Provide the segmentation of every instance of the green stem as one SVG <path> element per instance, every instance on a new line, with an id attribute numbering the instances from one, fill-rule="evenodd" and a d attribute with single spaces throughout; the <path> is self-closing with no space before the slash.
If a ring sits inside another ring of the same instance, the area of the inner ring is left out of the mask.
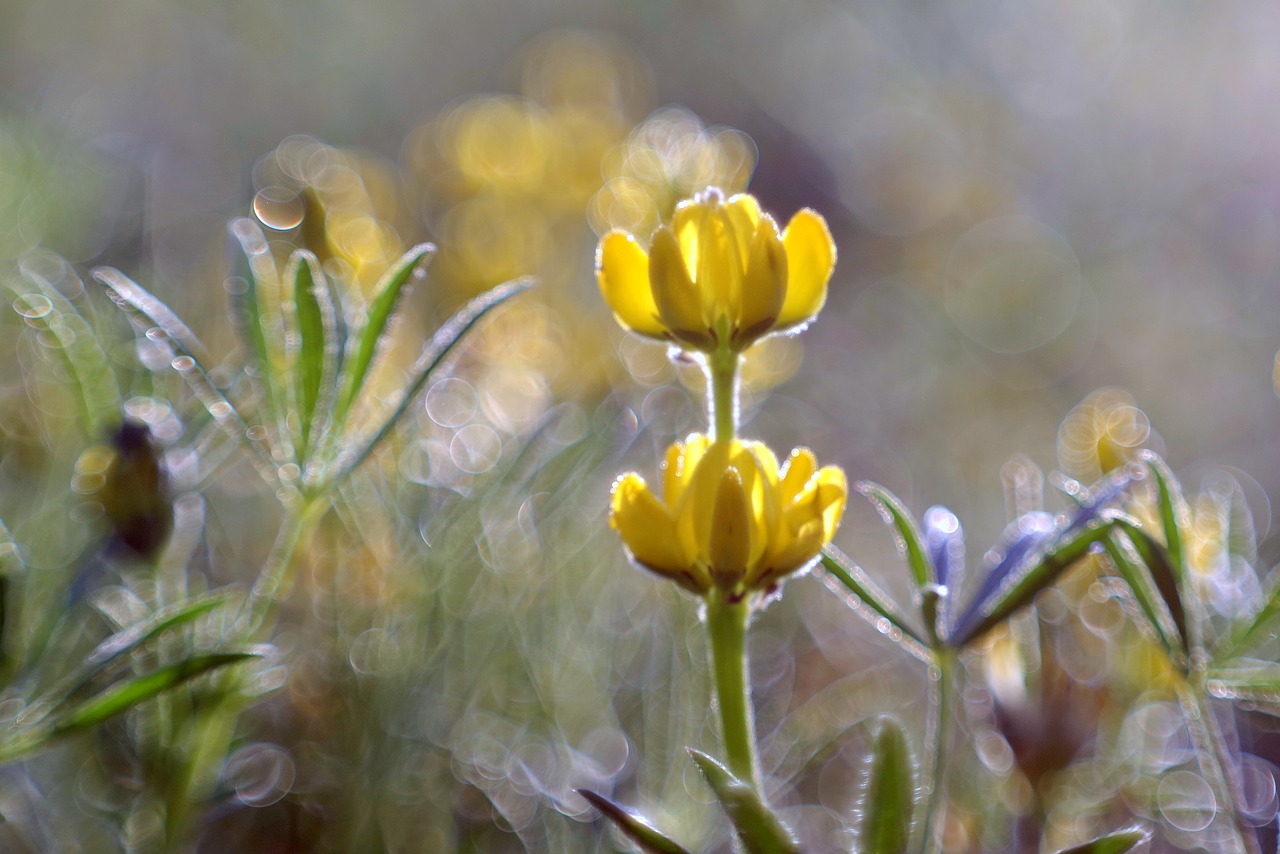
<path id="1" fill-rule="evenodd" d="M 1200 765 L 1221 806 L 1228 816 L 1236 837 L 1237 851 L 1247 854 L 1259 854 L 1260 849 L 1255 833 L 1245 822 L 1239 808 L 1244 798 L 1238 782 L 1232 772 L 1234 760 L 1211 706 L 1211 699 L 1205 687 L 1202 673 L 1196 671 L 1188 681 L 1183 681 L 1178 687 L 1178 693 L 1189 729 L 1198 747 Z"/>
<path id="2" fill-rule="evenodd" d="M 710 645 L 716 697 L 721 721 L 721 733 L 726 763 L 731 772 L 760 792 L 760 779 L 754 731 L 754 719 L 751 705 L 746 633 L 751 607 L 746 597 L 731 603 L 717 590 L 707 596 L 706 621 Z"/>
<path id="3" fill-rule="evenodd" d="M 297 550 L 310 536 L 327 506 L 324 499 L 313 499 L 299 502 L 296 507 L 290 509 L 265 564 L 254 585 L 249 600 L 250 614 L 248 624 L 243 633 L 245 640 L 252 641 L 258 638 L 280 600 L 287 592 L 291 584 Z"/>
<path id="4" fill-rule="evenodd" d="M 926 740 L 932 755 L 932 775 L 923 824 L 923 841 L 921 850 L 927 854 L 941 851 L 942 834 L 940 809 L 942 805 L 949 757 L 949 748 L 954 720 L 953 683 L 958 662 L 954 651 L 944 647 L 936 647 L 933 652 L 934 662 L 932 666 L 931 715 Z"/>
<path id="5" fill-rule="evenodd" d="M 712 425 L 712 437 L 714 441 L 730 441 L 735 437 L 738 417 L 738 373 L 741 357 L 737 352 L 721 349 L 707 355 L 708 397 L 709 419 Z"/>

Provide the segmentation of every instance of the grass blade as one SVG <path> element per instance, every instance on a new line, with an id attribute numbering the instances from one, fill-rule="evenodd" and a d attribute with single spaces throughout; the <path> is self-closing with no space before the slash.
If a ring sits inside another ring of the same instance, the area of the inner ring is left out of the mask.
<path id="1" fill-rule="evenodd" d="M 113 686 L 58 717 L 51 727 L 51 734 L 56 735 L 85 730 L 125 712 L 142 702 L 212 671 L 250 659 L 260 657 L 260 652 L 238 651 L 199 654 Z"/>
<path id="2" fill-rule="evenodd" d="M 1169 559 L 1180 589 L 1185 585 L 1186 573 L 1181 532 L 1190 528 L 1190 513 L 1179 484 L 1165 462 L 1152 451 L 1143 451 L 1142 458 L 1152 472 L 1157 488 L 1157 502 L 1161 524 Z"/>
<path id="3" fill-rule="evenodd" d="M 644 854 L 690 854 L 685 849 L 660 832 L 646 819 L 591 790 L 585 789 L 576 789 L 576 791 L 613 823 L 616 828 L 637 845 Z"/>
<path id="4" fill-rule="evenodd" d="M 858 601 L 853 604 L 854 610 L 874 625 L 883 620 L 912 642 L 915 648 L 911 651 L 923 656 L 924 660 L 930 660 L 926 650 L 928 645 L 889 596 L 880 589 L 865 571 L 852 562 L 846 555 L 834 546 L 827 546 L 820 555 L 821 565 L 828 575 L 854 595 Z M 843 593 L 831 585 L 827 585 L 829 589 Z"/>
<path id="5" fill-rule="evenodd" d="M 1150 840 L 1151 832 L 1145 827 L 1133 827 L 1108 834 L 1094 839 L 1081 845 L 1058 851 L 1057 854 L 1123 854 Z"/>
<path id="6" fill-rule="evenodd" d="M 754 788 L 734 775 L 721 763 L 701 751 L 689 748 L 689 753 L 712 789 L 734 827 L 747 854 L 799 854 L 799 844 L 791 831 L 764 803 Z"/>
<path id="7" fill-rule="evenodd" d="M 512 297 L 528 289 L 533 283 L 529 280 L 517 280 L 494 288 L 472 300 L 439 329 L 424 348 L 410 371 L 410 379 L 402 392 L 399 402 L 379 427 L 371 431 L 361 444 L 353 444 L 351 452 L 339 459 L 339 472 L 330 483 L 339 483 L 361 464 L 394 427 L 426 383 L 445 362 L 456 346 L 485 315 Z"/>
<path id="8" fill-rule="evenodd" d="M 859 851 L 863 854 L 899 854 L 909 849 L 915 788 L 912 755 L 904 733 L 896 720 L 886 717 L 881 719 L 873 739 L 874 747 L 870 757 L 864 791 L 861 825 L 859 831 Z"/>
<path id="9" fill-rule="evenodd" d="M 343 424 L 365 381 L 387 331 L 395 310 L 409 283 L 419 276 L 436 249 L 432 244 L 424 243 L 409 250 L 379 283 L 375 297 L 368 307 L 367 315 L 354 343 L 354 351 L 350 353 L 344 369 L 339 395 L 335 408 L 335 423 Z"/>

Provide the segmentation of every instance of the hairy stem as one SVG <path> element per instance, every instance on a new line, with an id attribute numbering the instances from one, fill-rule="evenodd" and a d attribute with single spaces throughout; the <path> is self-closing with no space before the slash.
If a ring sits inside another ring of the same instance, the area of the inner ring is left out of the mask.
<path id="1" fill-rule="evenodd" d="M 942 815 L 940 809 L 944 798 L 946 773 L 949 761 L 951 734 L 954 721 L 954 707 L 953 692 L 958 664 L 955 652 L 945 647 L 936 647 L 933 653 L 934 661 L 930 673 L 932 683 L 931 688 L 930 718 L 926 739 L 926 755 L 932 755 L 931 779 L 925 784 L 929 786 L 923 826 L 923 839 L 921 850 L 929 854 L 942 851 Z"/>
<path id="2" fill-rule="evenodd" d="M 732 773 L 759 791 L 760 779 L 751 702 L 746 637 L 750 606 L 746 598 L 731 602 L 717 591 L 707 597 L 706 618 L 714 677 L 715 690 L 721 725 L 721 736 L 727 766 Z"/>
<path id="3" fill-rule="evenodd" d="M 726 350 L 718 350 L 707 355 L 708 394 L 709 419 L 712 425 L 712 438 L 716 441 L 729 441 L 735 438 L 738 418 L 738 392 L 739 388 L 738 373 L 741 358 L 738 353 Z"/>

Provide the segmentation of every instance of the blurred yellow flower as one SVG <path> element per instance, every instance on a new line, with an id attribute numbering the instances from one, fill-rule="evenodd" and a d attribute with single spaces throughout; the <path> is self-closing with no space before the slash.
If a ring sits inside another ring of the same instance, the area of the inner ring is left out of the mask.
<path id="1" fill-rule="evenodd" d="M 762 212 L 755 197 L 741 193 L 728 199 L 714 186 L 677 206 L 672 223 L 655 230 L 647 253 L 631 234 L 617 230 L 604 235 L 597 252 L 597 275 L 604 297 L 622 326 L 647 337 L 674 341 L 689 349 L 707 352 L 724 349 L 740 352 L 765 335 L 798 327 L 810 321 L 825 304 L 827 286 L 835 261 L 836 249 L 823 217 L 809 209 L 798 211 L 781 234 L 773 217 Z"/>
<path id="2" fill-rule="evenodd" d="M 654 495 L 640 476 L 631 472 L 620 477 L 614 485 L 611 522 L 638 564 L 701 595 L 717 587 L 734 597 L 765 588 L 814 561 L 822 547 L 830 543 L 841 519 L 847 498 L 847 482 L 842 470 L 833 466 L 819 468 L 811 450 L 795 449 L 780 470 L 774 453 L 760 442 L 714 442 L 707 435 L 693 434 L 669 447 L 663 469 L 663 500 Z"/>

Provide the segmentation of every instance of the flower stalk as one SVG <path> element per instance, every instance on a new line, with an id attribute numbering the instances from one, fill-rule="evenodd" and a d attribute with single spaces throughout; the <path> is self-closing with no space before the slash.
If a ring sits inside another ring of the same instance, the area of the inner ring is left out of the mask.
<path id="1" fill-rule="evenodd" d="M 748 597 L 732 602 L 728 597 L 713 593 L 707 597 L 705 613 L 724 756 L 728 767 L 733 774 L 760 791 L 760 776 L 750 692 L 749 669 L 746 635 L 752 606 Z"/>

